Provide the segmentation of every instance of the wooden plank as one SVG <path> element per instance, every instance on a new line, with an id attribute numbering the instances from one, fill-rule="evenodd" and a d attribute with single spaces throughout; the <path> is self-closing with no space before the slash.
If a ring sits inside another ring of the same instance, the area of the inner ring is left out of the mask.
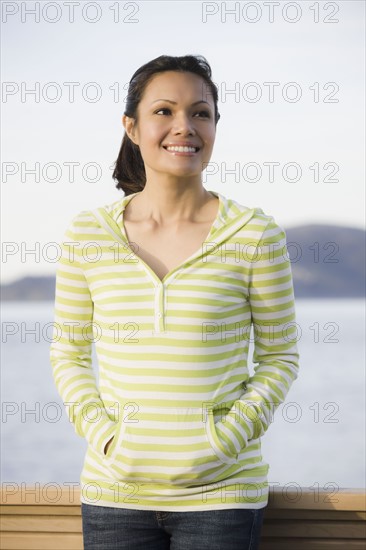
<path id="1" fill-rule="evenodd" d="M 303 538 L 325 537 L 330 538 L 366 538 L 366 525 L 362 522 L 323 522 L 319 521 L 313 522 L 299 520 L 290 520 L 284 518 L 276 520 L 268 520 L 264 522 L 262 531 L 264 536 L 279 537 L 289 536 Z M 8 531 L 55 532 L 81 532 L 82 526 L 82 521 L 81 517 L 55 516 L 41 517 L 33 516 L 12 516 L 8 515 L 1 518 L 0 525 L 2 531 Z"/>
<path id="2" fill-rule="evenodd" d="M 343 489 L 333 492 L 320 491 L 315 493 L 311 490 L 302 488 L 291 491 L 284 487 L 271 488 L 268 505 L 265 510 L 260 550 L 341 550 L 366 550 L 366 495 L 364 489 Z M 65 485 L 56 489 L 50 484 L 33 486 L 7 483 L 3 485 L 0 494 L 1 532 L 1 550 L 83 550 L 80 494 L 80 489 Z"/>
<path id="3" fill-rule="evenodd" d="M 279 522 L 275 521 L 271 522 L 264 522 L 262 532 L 263 536 L 269 536 L 273 538 L 284 538 L 305 539 L 319 538 L 332 539 L 339 539 L 343 538 L 350 539 L 360 539 L 365 540 L 366 537 L 365 524 L 361 522 L 320 522 L 322 521 L 310 522 L 297 520 L 283 521 Z"/>
<path id="4" fill-rule="evenodd" d="M 340 520 L 353 520 L 355 519 L 359 521 L 366 520 L 366 512 L 360 511 L 323 510 L 297 509 L 284 509 L 267 507 L 265 510 L 265 518 L 270 519 L 284 518 L 293 519 L 300 518 L 310 520 L 315 520 L 322 519 L 339 521 Z M 0 506 L 0 515 L 51 515 L 81 515 L 81 505 L 59 506 L 52 506 L 52 509 L 48 506 L 35 505 L 16 505 L 4 505 Z"/>
<path id="5" fill-rule="evenodd" d="M 80 505 L 80 489 L 73 486 L 67 487 L 60 485 L 58 489 L 54 489 L 44 485 L 31 486 L 31 485 L 3 483 L 0 492 L 0 504 L 5 505 L 31 505 L 35 506 L 44 505 L 50 506 L 73 505 Z"/>
<path id="6" fill-rule="evenodd" d="M 3 533 L 1 539 L 1 546 L 2 550 L 83 550 L 83 542 L 82 535 L 72 534 L 54 533 L 50 534 L 20 533 L 13 532 L 11 533 Z"/>
<path id="7" fill-rule="evenodd" d="M 267 507 L 265 510 L 265 517 L 267 521 L 273 519 L 296 519 L 300 518 L 306 520 L 332 520 L 336 521 L 353 520 L 361 521 L 366 520 L 366 512 L 360 511 L 321 510 L 299 509 L 286 509 L 288 510 Z M 81 516 L 81 509 L 80 505 L 58 506 L 51 506 L 53 507 L 39 505 L 35 506 L 31 505 L 16 505 L 4 505 L 0 506 L 0 515 L 59 515 L 64 516 L 68 515 L 77 516 Z"/>
<path id="8" fill-rule="evenodd" d="M 79 505 L 59 506 L 51 506 L 53 507 L 38 505 L 39 506 L 15 505 L 4 505 L 0 506 L 0 514 L 3 515 L 51 515 L 59 515 L 63 516 L 70 515 L 75 516 L 73 515 L 80 516 L 81 514 L 81 508 L 80 503 Z"/>
<path id="9" fill-rule="evenodd" d="M 269 493 L 269 507 L 273 509 L 286 509 L 335 510 L 366 511 L 366 489 L 337 489 L 333 491 L 315 490 L 299 487 L 293 490 L 286 487 L 271 487 Z M 6 505 L 26 505 L 45 506 L 80 505 L 80 487 L 59 485 L 57 489 L 44 485 L 33 486 L 21 484 L 7 484 L 3 483 L 0 492 L 0 503 Z"/>
<path id="10" fill-rule="evenodd" d="M 20 532 L 24 531 L 33 532 L 54 532 L 77 533 L 81 532 L 82 528 L 82 519 L 78 517 L 66 517 L 49 515 L 46 520 L 44 516 L 39 517 L 35 516 L 8 516 L 0 519 L 1 531 L 5 532 L 8 531 L 15 531 Z"/>
<path id="11" fill-rule="evenodd" d="M 259 546 L 259 550 L 365 550 L 365 541 L 355 541 L 342 539 L 329 541 L 320 539 L 304 540 L 282 539 L 277 541 L 266 540 L 262 540 Z"/>
<path id="12" fill-rule="evenodd" d="M 299 519 L 315 521 L 321 520 L 346 521 L 361 521 L 366 520 L 366 512 L 358 511 L 323 510 L 295 509 L 296 510 L 286 509 L 287 510 L 266 507 L 264 517 L 268 521 L 274 519 L 274 520 L 293 519 Z"/>
<path id="13" fill-rule="evenodd" d="M 327 510 L 339 510 L 362 511 L 366 510 L 366 489 L 338 489 L 326 491 L 320 489 L 315 491 L 300 487 L 296 490 L 291 490 L 284 487 L 280 488 L 270 489 L 268 503 L 271 508 L 309 509 L 314 510 L 322 509 Z"/>

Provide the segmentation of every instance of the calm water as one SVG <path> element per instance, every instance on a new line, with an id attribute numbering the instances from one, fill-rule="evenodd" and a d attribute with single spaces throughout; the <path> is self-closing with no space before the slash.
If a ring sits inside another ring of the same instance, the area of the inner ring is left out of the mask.
<path id="1" fill-rule="evenodd" d="M 296 300 L 300 360 L 300 375 L 291 388 L 285 403 L 276 410 L 273 422 L 262 439 L 263 457 L 270 464 L 269 483 L 275 485 L 296 485 L 319 488 L 342 487 L 346 488 L 365 487 L 365 338 L 365 306 L 363 300 Z M 2 445 L 1 482 L 52 483 L 78 482 L 86 449 L 86 442 L 77 435 L 67 418 L 53 380 L 49 359 L 49 349 L 52 330 L 47 330 L 47 323 L 53 323 L 53 302 L 30 303 L 13 302 L 2 304 L 2 382 L 1 391 L 2 407 L 1 440 Z"/>

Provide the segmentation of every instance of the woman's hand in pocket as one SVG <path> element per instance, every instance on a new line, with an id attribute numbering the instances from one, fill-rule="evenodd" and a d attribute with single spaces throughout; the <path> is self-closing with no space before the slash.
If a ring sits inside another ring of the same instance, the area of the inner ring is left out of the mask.
<path id="1" fill-rule="evenodd" d="M 107 443 L 105 446 L 104 450 L 104 454 L 106 455 L 108 451 L 108 449 L 112 442 L 114 438 L 114 435 Z"/>

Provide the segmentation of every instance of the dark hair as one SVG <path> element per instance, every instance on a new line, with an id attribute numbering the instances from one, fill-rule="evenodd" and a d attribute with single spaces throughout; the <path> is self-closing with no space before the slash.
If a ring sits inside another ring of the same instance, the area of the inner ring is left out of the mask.
<path id="1" fill-rule="evenodd" d="M 139 103 L 148 84 L 152 79 L 155 74 L 167 71 L 175 71 L 195 73 L 203 78 L 207 84 L 213 97 L 215 108 L 215 123 L 216 125 L 220 117 L 218 110 L 218 90 L 216 85 L 211 79 L 211 68 L 204 56 L 198 55 L 189 55 L 177 57 L 162 55 L 141 66 L 133 75 L 129 83 L 129 85 L 124 114 L 129 117 L 134 118 L 137 122 L 137 108 Z M 146 183 L 146 176 L 144 164 L 139 147 L 131 141 L 126 132 L 125 132 L 112 176 L 113 179 L 118 181 L 115 188 L 123 190 L 126 196 L 136 192 L 142 191 Z"/>

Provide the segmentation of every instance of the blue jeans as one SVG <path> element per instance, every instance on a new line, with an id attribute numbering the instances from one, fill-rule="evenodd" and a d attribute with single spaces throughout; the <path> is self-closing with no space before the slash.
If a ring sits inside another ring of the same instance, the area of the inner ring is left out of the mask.
<path id="1" fill-rule="evenodd" d="M 259 546 L 260 533 L 263 520 L 264 508 L 258 509 L 233 509 L 181 512 L 155 511 L 137 510 L 93 505 L 81 503 L 84 546 L 84 550 L 241 550 L 257 550 Z"/>

